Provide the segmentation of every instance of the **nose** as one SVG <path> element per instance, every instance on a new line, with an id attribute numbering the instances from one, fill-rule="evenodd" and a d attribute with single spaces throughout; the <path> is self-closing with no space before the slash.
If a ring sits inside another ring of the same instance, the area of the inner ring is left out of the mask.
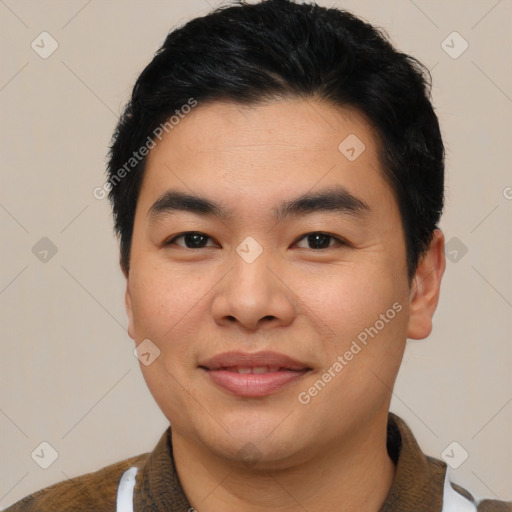
<path id="1" fill-rule="evenodd" d="M 236 324 L 249 332 L 264 328 L 283 327 L 292 323 L 296 310 L 292 292 L 279 274 L 278 266 L 264 252 L 254 261 L 250 262 L 246 261 L 235 252 L 233 256 L 233 268 L 220 283 L 212 303 L 212 312 L 215 322 L 219 325 L 226 326 Z"/>

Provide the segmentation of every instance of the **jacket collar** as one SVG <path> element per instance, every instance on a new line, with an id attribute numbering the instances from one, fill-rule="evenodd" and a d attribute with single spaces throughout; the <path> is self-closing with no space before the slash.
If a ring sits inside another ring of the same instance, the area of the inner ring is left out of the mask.
<path id="1" fill-rule="evenodd" d="M 438 512 L 442 510 L 443 493 L 446 468 L 446 464 L 442 461 L 424 455 L 412 433 L 404 421 L 393 413 L 389 413 L 388 422 L 387 443 L 388 453 L 396 465 L 396 471 L 394 481 L 380 512 L 404 512 L 413 510 L 417 512 Z"/>

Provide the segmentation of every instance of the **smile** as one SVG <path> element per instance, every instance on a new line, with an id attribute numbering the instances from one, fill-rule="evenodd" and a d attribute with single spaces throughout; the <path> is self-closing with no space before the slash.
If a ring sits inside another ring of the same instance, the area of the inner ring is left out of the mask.
<path id="1" fill-rule="evenodd" d="M 198 365 L 207 375 L 211 382 L 224 391 L 237 396 L 246 397 L 262 397 L 274 393 L 297 380 L 311 370 L 309 367 L 287 356 L 271 352 L 247 353 L 238 353 L 232 352 L 218 355 Z"/>

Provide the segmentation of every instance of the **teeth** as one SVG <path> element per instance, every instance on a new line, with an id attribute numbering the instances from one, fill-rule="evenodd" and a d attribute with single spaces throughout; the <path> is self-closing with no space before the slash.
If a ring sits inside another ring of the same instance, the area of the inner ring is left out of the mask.
<path id="1" fill-rule="evenodd" d="M 271 367 L 263 366 L 261 367 L 238 367 L 230 368 L 230 370 L 236 372 L 240 374 L 249 374 L 251 373 L 256 374 L 260 374 L 271 373 L 279 371 L 280 367 L 274 366 Z"/>

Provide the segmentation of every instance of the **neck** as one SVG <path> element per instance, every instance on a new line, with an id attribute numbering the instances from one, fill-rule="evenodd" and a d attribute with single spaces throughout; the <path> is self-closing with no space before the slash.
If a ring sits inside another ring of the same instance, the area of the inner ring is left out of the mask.
<path id="1" fill-rule="evenodd" d="M 248 467 L 218 458 L 197 444 L 173 431 L 172 440 L 175 463 L 182 487 L 192 506 L 199 512 L 212 512 L 220 510 L 224 512 L 262 512 L 270 509 L 281 512 L 322 512 L 326 510 L 376 512 L 381 508 L 391 487 L 396 469 L 388 455 L 386 445 L 387 413 L 385 418 L 381 418 L 378 430 L 375 425 L 359 431 L 350 438 L 335 443 L 296 464 L 277 469 Z"/>

